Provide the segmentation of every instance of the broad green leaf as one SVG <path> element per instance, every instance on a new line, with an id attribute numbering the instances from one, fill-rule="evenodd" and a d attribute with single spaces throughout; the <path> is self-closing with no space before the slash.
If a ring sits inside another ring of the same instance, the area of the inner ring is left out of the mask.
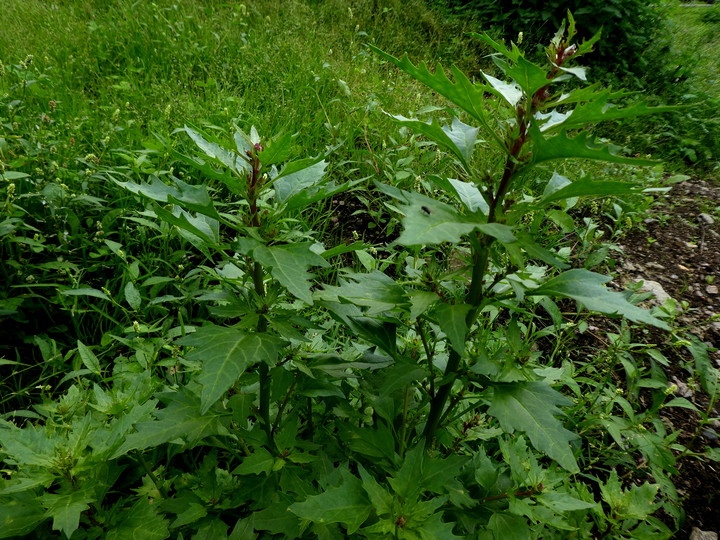
<path id="1" fill-rule="evenodd" d="M 429 175 L 429 179 L 439 187 L 463 203 L 464 206 L 471 212 L 480 212 L 486 217 L 489 212 L 489 206 L 487 201 L 474 183 L 461 181 L 456 179 L 446 178 L 433 175 Z"/>
<path id="2" fill-rule="evenodd" d="M 487 527 L 493 534 L 493 538 L 505 540 L 526 540 L 533 537 L 528 526 L 527 522 L 523 517 L 503 512 L 493 512 Z"/>
<path id="3" fill-rule="evenodd" d="M 244 458 L 241 464 L 232 471 L 232 474 L 242 475 L 259 474 L 263 473 L 267 475 L 272 471 L 275 464 L 275 458 L 265 449 L 261 447 L 256 449 L 252 454 Z"/>
<path id="4" fill-rule="evenodd" d="M 448 179 L 448 181 L 454 191 L 469 211 L 474 212 L 480 211 L 486 217 L 489 213 L 489 206 L 485 198 L 475 184 L 455 179 Z"/>
<path id="5" fill-rule="evenodd" d="M 429 245 L 447 242 L 458 243 L 464 235 L 478 229 L 485 234 L 496 238 L 501 242 L 507 244 L 517 241 L 512 232 L 512 228 L 502 224 L 485 222 L 485 218 L 472 215 L 464 215 L 451 206 L 420 194 L 402 191 L 382 184 L 378 184 L 379 188 L 387 194 L 401 201 L 398 208 L 405 216 L 402 220 L 404 229 L 397 242 L 403 245 Z"/>
<path id="6" fill-rule="evenodd" d="M 269 141 L 265 149 L 258 154 L 261 162 L 264 167 L 283 162 L 290 157 L 292 141 L 295 135 L 288 133 L 286 133 L 273 140 Z"/>
<path id="7" fill-rule="evenodd" d="M 498 419 L 503 429 L 509 432 L 517 430 L 525 432 L 534 446 L 558 462 L 562 467 L 571 472 L 578 472 L 579 469 L 570 445 L 571 440 L 577 439 L 577 435 L 565 429 L 560 421 L 555 417 L 562 411 L 557 407 L 572 405 L 571 401 L 542 382 L 516 382 L 512 383 L 496 383 L 493 387 L 494 391 L 488 413 Z"/>
<path id="8" fill-rule="evenodd" d="M 466 339 L 468 328 L 465 319 L 472 306 L 465 304 L 461 304 L 451 305 L 442 303 L 435 308 L 433 313 L 441 329 L 446 335 L 449 340 L 451 345 L 456 352 L 461 355 L 465 354 Z"/>
<path id="9" fill-rule="evenodd" d="M 178 392 L 172 391 L 158 395 L 160 399 L 166 403 L 166 407 L 155 411 L 154 414 L 157 420 L 138 423 L 134 425 L 136 432 L 128 435 L 122 446 L 109 459 L 114 459 L 133 450 L 142 450 L 155 447 L 177 439 L 183 439 L 191 443 L 198 441 L 208 436 L 227 433 L 221 422 L 222 417 L 218 414 L 214 413 L 202 415 L 200 411 L 200 399 L 187 389 Z"/>
<path id="10" fill-rule="evenodd" d="M 80 356 L 82 362 L 93 374 L 97 375 L 101 375 L 101 371 L 99 361 L 93 352 L 79 340 L 77 342 L 78 352 Z"/>
<path id="11" fill-rule="evenodd" d="M 321 523 L 343 523 L 347 528 L 348 535 L 356 532 L 362 524 L 369 516 L 373 508 L 360 480 L 348 473 L 344 473 L 342 485 L 329 489 L 323 493 L 310 497 L 302 502 L 293 504 L 288 508 L 291 512 L 302 518 Z"/>
<path id="12" fill-rule="evenodd" d="M 622 156 L 615 153 L 620 149 L 613 145 L 596 142 L 595 136 L 587 132 L 582 132 L 570 138 L 564 128 L 556 134 L 546 138 L 535 124 L 531 124 L 530 131 L 533 143 L 532 160 L 523 170 L 543 162 L 558 159 L 571 159 L 575 158 L 597 160 L 615 163 L 641 165 L 654 165 L 658 162 L 652 160 Z"/>
<path id="13" fill-rule="evenodd" d="M 272 276 L 288 289 L 290 293 L 311 305 L 313 301 L 310 289 L 312 275 L 306 271 L 309 266 L 329 267 L 329 263 L 321 256 L 310 250 L 312 243 L 305 243 L 289 244 L 273 246 L 258 246 L 252 252 L 252 258 L 265 267 L 269 267 Z"/>
<path id="14" fill-rule="evenodd" d="M 589 509 L 597 506 L 597 503 L 588 502 L 574 497 L 567 493 L 555 492 L 550 491 L 548 492 L 543 492 L 536 496 L 535 500 L 555 511 L 560 512 L 564 512 Z"/>
<path id="15" fill-rule="evenodd" d="M 212 405 L 217 402 L 247 368 L 261 361 L 273 366 L 279 352 L 286 344 L 285 340 L 266 334 L 244 332 L 235 328 L 208 325 L 200 328 L 194 333 L 182 338 L 175 343 L 196 348 L 185 356 L 190 362 L 200 362 L 203 366 L 198 378 L 202 388 L 200 413 L 204 415 Z"/>
<path id="16" fill-rule="evenodd" d="M 130 307 L 136 312 L 141 306 L 142 300 L 139 292 L 135 286 L 131 281 L 128 281 L 124 289 L 124 293 L 125 299 Z"/>
<path id="17" fill-rule="evenodd" d="M 197 532 L 192 537 L 193 540 L 209 540 L 226 539 L 227 537 L 228 525 L 218 517 L 212 517 L 203 520 L 203 524 L 199 527 Z"/>
<path id="18" fill-rule="evenodd" d="M 246 187 L 245 179 L 238 176 L 236 172 L 228 169 L 218 170 L 209 163 L 199 158 L 185 155 L 173 149 L 169 152 L 172 156 L 189 165 L 201 173 L 203 177 L 219 181 L 226 185 L 231 192 L 236 195 L 241 195 L 245 193 Z"/>
<path id="19" fill-rule="evenodd" d="M 165 209 L 156 204 L 153 209 L 156 215 L 166 222 L 192 234 L 203 242 L 212 246 L 218 245 L 220 241 L 219 226 L 219 222 L 212 218 L 202 215 L 194 216 L 180 207 L 175 206 L 172 212 Z"/>
<path id="20" fill-rule="evenodd" d="M 453 118 L 452 125 L 441 127 L 437 119 L 433 118 L 430 122 L 424 122 L 417 119 L 409 119 L 401 115 L 389 115 L 399 124 L 408 127 L 419 133 L 428 137 L 441 147 L 452 152 L 466 170 L 469 170 L 469 165 L 474 145 L 477 139 L 478 128 L 473 128 L 463 123 L 456 118 Z"/>
<path id="21" fill-rule="evenodd" d="M 517 55 L 515 62 L 508 62 L 496 55 L 492 57 L 494 63 L 502 70 L 506 77 L 511 78 L 522 90 L 525 96 L 532 96 L 539 90 L 550 83 L 546 70 L 526 60 L 522 55 Z"/>
<path id="22" fill-rule="evenodd" d="M 583 269 L 571 269 L 551 279 L 535 290 L 527 291 L 527 295 L 544 295 L 571 298 L 582 304 L 586 309 L 610 315 L 621 315 L 635 322 L 642 322 L 656 326 L 663 329 L 669 329 L 666 323 L 651 315 L 649 311 L 631 304 L 622 293 L 608 291 L 604 285 L 612 278 Z"/>
<path id="23" fill-rule="evenodd" d="M 339 278 L 339 286 L 325 285 L 323 289 L 315 294 L 317 298 L 324 301 L 339 302 L 345 302 L 367 308 L 366 315 L 371 315 L 393 310 L 407 310 L 409 306 L 409 301 L 404 288 L 384 273 L 375 270 L 369 273 L 358 274 L 354 273 L 346 274 L 347 279 Z"/>
<path id="24" fill-rule="evenodd" d="M 505 82 L 483 72 L 482 74 L 492 86 L 494 94 L 506 100 L 508 104 L 514 108 L 523 97 L 523 90 L 515 84 Z"/>
<path id="25" fill-rule="evenodd" d="M 244 158 L 214 142 L 210 142 L 198 132 L 185 125 L 185 131 L 203 152 L 207 156 L 218 161 L 232 170 L 236 173 L 239 173 L 249 166 Z"/>
<path id="26" fill-rule="evenodd" d="M 50 486 L 56 479 L 52 473 L 44 469 L 32 469 L 28 467 L 13 474 L 12 479 L 7 481 L 0 490 L 0 496 L 19 493 L 31 490 L 34 488 L 42 486 L 46 488 Z"/>
<path id="27" fill-rule="evenodd" d="M 47 519 L 45 509 L 40 504 L 36 495 L 31 492 L 15 494 L 12 498 L 0 498 L 0 538 L 17 538 L 21 537 L 30 538 L 30 533 L 43 521 Z"/>
<path id="28" fill-rule="evenodd" d="M 346 191 L 362 181 L 362 179 L 351 181 L 341 184 L 337 184 L 333 181 L 326 182 L 300 191 L 289 197 L 285 203 L 284 211 L 301 209 L 317 202 L 331 197 L 339 193 Z"/>
<path id="29" fill-rule="evenodd" d="M 24 178 L 28 178 L 30 176 L 29 174 L 17 171 L 0 171 L 0 175 L 3 179 L 8 181 L 20 179 Z"/>
<path id="30" fill-rule="evenodd" d="M 252 514 L 254 530 L 268 531 L 273 534 L 281 535 L 281 538 L 300 538 L 303 530 L 305 528 L 300 519 L 293 513 L 290 510 L 287 503 L 279 502 L 270 505 L 262 510 L 257 511 Z"/>
<path id="31" fill-rule="evenodd" d="M 117 525 L 106 532 L 104 536 L 105 540 L 163 540 L 169 537 L 170 533 L 168 527 L 169 522 L 163 518 L 159 511 L 159 504 L 154 504 L 146 498 L 140 498 L 130 509 L 125 509 L 120 513 L 121 518 Z"/>
<path id="32" fill-rule="evenodd" d="M 479 128 L 470 126 L 460 121 L 457 117 L 453 117 L 451 124 L 442 127 L 442 129 L 460 152 L 468 164 L 470 163 L 475 145 L 478 139 Z"/>
<path id="33" fill-rule="evenodd" d="M 46 515 L 53 518 L 53 529 L 61 531 L 69 538 L 79 526 L 80 515 L 89 508 L 89 503 L 94 502 L 94 498 L 89 496 L 85 491 L 73 491 L 65 494 L 55 494 L 45 493 L 39 497 L 39 502 L 48 510 Z"/>
<path id="34" fill-rule="evenodd" d="M 347 325 L 357 336 L 365 339 L 378 347 L 386 353 L 394 357 L 397 352 L 396 338 L 398 322 L 386 320 L 376 317 L 357 317 L 349 316 L 342 319 Z"/>
<path id="35" fill-rule="evenodd" d="M 192 186 L 177 178 L 173 178 L 174 186 L 166 184 L 155 175 L 151 175 L 149 184 L 142 181 L 139 185 L 131 181 L 125 182 L 114 180 L 117 184 L 134 193 L 162 203 L 173 203 L 187 210 L 193 211 L 217 219 L 219 216 L 209 195 L 206 186 Z"/>
<path id="36" fill-rule="evenodd" d="M 277 199 L 281 203 L 283 203 L 293 196 L 303 191 L 316 185 L 323 179 L 327 165 L 326 161 L 322 160 L 297 171 L 289 173 L 282 172 L 273 184 Z"/>

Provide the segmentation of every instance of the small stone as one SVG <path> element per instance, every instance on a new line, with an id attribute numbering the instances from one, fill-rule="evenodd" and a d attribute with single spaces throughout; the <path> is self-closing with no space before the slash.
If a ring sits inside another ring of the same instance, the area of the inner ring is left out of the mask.
<path id="1" fill-rule="evenodd" d="M 706 213 L 702 213 L 697 216 L 697 218 L 698 222 L 710 225 L 714 224 L 714 218 L 708 214 Z"/>
<path id="2" fill-rule="evenodd" d="M 718 540 L 718 534 L 714 532 L 708 531 L 704 531 L 696 527 L 693 527 L 689 540 Z"/>
<path id="3" fill-rule="evenodd" d="M 665 270 L 665 266 L 662 265 L 658 263 L 654 262 L 651 261 L 646 264 L 646 267 L 649 268 L 659 270 Z"/>
<path id="4" fill-rule="evenodd" d="M 670 279 L 675 280 L 679 278 L 680 277 L 676 274 L 669 275 Z"/>
<path id="5" fill-rule="evenodd" d="M 705 290 L 706 290 L 707 293 L 713 295 L 717 295 L 718 293 L 718 287 L 714 285 L 708 285 Z"/>
<path id="6" fill-rule="evenodd" d="M 687 398 L 692 398 L 693 394 L 691 390 L 688 387 L 686 383 L 680 380 L 676 377 L 672 377 L 671 381 L 672 380 L 675 384 L 676 388 L 674 393 L 682 397 Z"/>
<path id="7" fill-rule="evenodd" d="M 663 288 L 661 284 L 655 281 L 645 280 L 640 290 L 643 291 L 652 293 L 655 297 L 655 300 L 651 302 L 661 305 L 667 300 L 671 298 L 671 297 Z"/>

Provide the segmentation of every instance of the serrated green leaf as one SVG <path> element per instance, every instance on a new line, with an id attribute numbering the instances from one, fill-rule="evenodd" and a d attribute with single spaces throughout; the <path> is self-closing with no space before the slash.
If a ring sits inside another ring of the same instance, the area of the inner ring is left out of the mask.
<path id="1" fill-rule="evenodd" d="M 667 324 L 651 315 L 649 311 L 638 307 L 630 303 L 622 293 L 608 291 L 604 286 L 612 278 L 583 269 L 571 269 L 544 283 L 541 287 L 527 292 L 528 295 L 544 295 L 571 298 L 582 304 L 586 309 L 610 315 L 621 315 L 635 322 L 642 322 L 656 326 L 663 329 L 668 329 Z"/>
<path id="2" fill-rule="evenodd" d="M 8 423 L 9 427 L 0 427 L 0 444 L 3 448 L 3 452 L 9 456 L 12 460 L 21 465 L 35 465 L 48 468 L 52 468 L 55 462 L 56 450 L 63 440 L 53 437 L 48 437 L 45 427 L 29 425 L 22 429 Z"/>
<path id="3" fill-rule="evenodd" d="M 479 230 L 485 234 L 494 237 L 503 243 L 508 244 L 516 241 L 511 227 L 496 223 L 486 223 L 484 218 L 474 215 L 464 215 L 451 206 L 418 193 L 405 192 L 385 185 L 377 184 L 381 190 L 400 201 L 398 208 L 405 216 L 402 220 L 403 231 L 397 242 L 403 245 L 429 245 L 447 242 L 458 243 L 463 236 L 475 230 Z"/>
<path id="4" fill-rule="evenodd" d="M 609 100 L 615 98 L 617 94 L 608 89 L 599 92 L 595 92 L 588 96 L 588 101 L 577 105 L 569 116 L 559 125 L 564 129 L 584 128 L 589 124 L 605 121 L 629 118 L 653 114 L 676 111 L 683 108 L 676 106 L 668 106 L 652 107 L 648 106 L 647 101 L 641 101 L 627 107 L 619 107 L 609 102 Z"/>
<path id="5" fill-rule="evenodd" d="M 348 534 L 353 534 L 369 516 L 373 508 L 364 489 L 360 480 L 348 473 L 344 473 L 342 485 L 329 489 L 323 493 L 310 497 L 304 501 L 290 506 L 289 510 L 301 518 L 320 523 L 343 523 L 347 528 Z"/>
<path id="6" fill-rule="evenodd" d="M 265 267 L 269 267 L 272 276 L 285 286 L 290 293 L 311 305 L 313 301 L 310 289 L 313 275 L 306 271 L 309 266 L 329 267 L 329 263 L 321 256 L 310 250 L 312 243 L 305 243 L 289 244 L 274 246 L 257 246 L 252 253 L 252 258 Z"/>
<path id="7" fill-rule="evenodd" d="M 484 107 L 484 92 L 492 90 L 485 84 L 473 84 L 461 70 L 453 65 L 451 69 L 455 83 L 450 80 L 441 66 L 437 66 L 435 73 L 430 72 L 426 64 L 422 63 L 415 67 L 406 54 L 401 60 L 394 57 L 373 46 L 368 45 L 374 52 L 386 60 L 394 64 L 414 78 L 442 95 L 469 114 L 476 120 L 480 122 L 493 137 L 497 145 L 503 148 L 503 141 L 499 140 L 488 124 Z"/>
<path id="8" fill-rule="evenodd" d="M 141 498 L 130 508 L 122 511 L 120 520 L 115 527 L 107 531 L 103 537 L 107 540 L 164 540 L 170 536 L 168 525 L 169 522 L 163 518 L 159 511 L 158 504 L 154 504 L 146 498 Z"/>
<path id="9" fill-rule="evenodd" d="M 114 179 L 115 183 L 134 193 L 162 203 L 173 203 L 185 209 L 199 213 L 215 219 L 220 218 L 209 195 L 206 186 L 192 186 L 177 178 L 173 179 L 174 186 L 166 184 L 155 175 L 151 175 L 149 183 L 142 182 L 138 184 L 131 182 L 121 182 Z"/>
<path id="10" fill-rule="evenodd" d="M 384 514 L 388 514 L 392 511 L 394 499 L 392 495 L 375 480 L 365 469 L 362 465 L 358 465 L 358 471 L 362 480 L 362 485 L 366 492 L 376 512 L 380 517 Z"/>
<path id="11" fill-rule="evenodd" d="M 601 181 L 594 181 L 588 177 L 581 179 L 545 193 L 537 203 L 532 205 L 534 207 L 543 207 L 553 202 L 567 199 L 577 197 L 615 196 L 635 192 L 641 187 L 637 184 L 626 182 L 617 182 L 605 180 Z"/>
<path id="12" fill-rule="evenodd" d="M 262 510 L 252 513 L 254 530 L 268 531 L 273 534 L 280 534 L 284 538 L 299 538 L 304 528 L 299 518 L 290 511 L 286 503 L 275 503 Z"/>
<path id="13" fill-rule="evenodd" d="M 203 367 L 198 379 L 202 387 L 200 413 L 204 414 L 234 383 L 247 367 L 262 361 L 273 366 L 279 352 L 286 344 L 285 340 L 263 333 L 247 333 L 235 328 L 207 325 L 200 328 L 195 332 L 177 341 L 180 345 L 196 347 L 185 356 L 189 361 L 200 362 Z"/>
<path id="14" fill-rule="evenodd" d="M 268 451 L 263 448 L 257 448 L 252 454 L 244 458 L 241 464 L 232 471 L 232 474 L 244 475 L 257 474 L 263 473 L 267 475 L 272 471 L 275 464 L 275 459 Z"/>
<path id="15" fill-rule="evenodd" d="M 239 173 L 247 168 L 248 164 L 240 155 L 225 148 L 214 142 L 207 141 L 205 137 L 195 130 L 187 126 L 184 127 L 186 132 L 206 156 L 216 160 L 231 169 L 236 173 Z"/>
<path id="16" fill-rule="evenodd" d="M 128 281 L 124 289 L 124 293 L 125 299 L 130 307 L 136 312 L 141 306 L 142 300 L 139 292 L 135 286 L 131 281 Z"/>
<path id="17" fill-rule="evenodd" d="M 618 154 L 619 147 L 609 144 L 597 142 L 594 135 L 588 132 L 582 132 L 572 137 L 568 136 L 566 129 L 561 129 L 557 134 L 546 137 L 534 122 L 529 129 L 533 143 L 532 158 L 530 164 L 524 167 L 522 171 L 543 162 L 559 159 L 589 159 L 622 164 L 645 165 L 654 165 L 658 163 L 653 160 L 623 156 Z"/>
<path id="18" fill-rule="evenodd" d="M 19 493 L 31 490 L 36 487 L 42 486 L 47 487 L 51 485 L 55 480 L 55 476 L 47 470 L 26 468 L 13 474 L 12 479 L 7 481 L 0 490 L 0 496 Z"/>
<path id="19" fill-rule="evenodd" d="M 409 119 L 401 115 L 389 115 L 399 124 L 408 127 L 419 133 L 428 137 L 441 147 L 451 152 L 461 163 L 465 170 L 469 170 L 469 164 L 474 146 L 477 139 L 478 128 L 474 128 L 463 123 L 454 117 L 450 127 L 446 126 L 441 127 L 437 119 L 433 118 L 430 122 L 424 122 L 417 119 Z"/>
<path id="20" fill-rule="evenodd" d="M 183 439 L 191 443 L 198 441 L 208 436 L 227 433 L 221 422 L 222 416 L 215 413 L 202 415 L 200 411 L 200 399 L 188 390 L 184 389 L 178 392 L 173 391 L 160 394 L 160 399 L 166 403 L 166 407 L 155 411 L 156 420 L 136 423 L 134 427 L 136 432 L 127 436 L 125 441 L 109 459 L 114 459 L 133 450 L 142 450 L 155 447 L 179 439 Z"/>
<path id="21" fill-rule="evenodd" d="M 101 371 L 99 361 L 93 352 L 79 340 L 77 342 L 78 352 L 80 356 L 82 362 L 90 371 L 92 373 L 96 375 L 101 375 Z"/>
<path id="22" fill-rule="evenodd" d="M 526 521 L 523 517 L 501 512 L 494 512 L 488 523 L 487 529 L 493 532 L 493 538 L 508 540 L 526 540 L 533 537 Z"/>
<path id="23" fill-rule="evenodd" d="M 466 339 L 468 328 L 465 319 L 472 306 L 465 304 L 461 304 L 451 305 L 443 303 L 435 307 L 434 315 L 441 329 L 447 336 L 451 345 L 456 352 L 461 355 L 465 354 Z"/>
<path id="24" fill-rule="evenodd" d="M 46 508 L 47 516 L 53 518 L 53 529 L 61 531 L 69 538 L 78 528 L 81 514 L 89 508 L 89 503 L 94 502 L 94 498 L 89 496 L 83 491 L 74 491 L 64 494 L 55 494 L 45 493 L 39 497 L 39 502 Z"/>
<path id="25" fill-rule="evenodd" d="M 283 162 L 283 161 L 287 160 L 291 152 L 292 141 L 295 135 L 288 133 L 286 133 L 271 141 L 269 141 L 265 149 L 258 154 L 261 162 L 264 167 Z"/>
<path id="26" fill-rule="evenodd" d="M 509 432 L 519 430 L 526 433 L 535 447 L 557 461 L 562 467 L 571 472 L 577 472 L 579 469 L 570 445 L 571 440 L 577 439 L 577 435 L 565 429 L 562 424 L 555 416 L 561 412 L 558 406 L 569 406 L 572 402 L 543 382 L 516 382 L 512 383 L 498 383 L 494 385 L 494 392 L 488 413 L 498 419 L 503 429 Z"/>

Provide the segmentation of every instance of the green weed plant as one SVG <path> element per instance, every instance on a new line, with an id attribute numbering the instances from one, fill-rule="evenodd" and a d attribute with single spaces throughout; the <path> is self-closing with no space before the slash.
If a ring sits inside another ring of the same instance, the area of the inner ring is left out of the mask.
<path id="1" fill-rule="evenodd" d="M 675 472 L 674 439 L 656 415 L 660 407 L 689 405 L 669 397 L 661 372 L 663 357 L 632 342 L 632 322 L 668 329 L 669 310 L 652 312 L 635 305 L 636 295 L 608 290 L 609 277 L 590 270 L 598 266 L 548 233 L 576 223 L 571 211 L 580 199 L 643 194 L 644 184 L 583 177 L 569 179 L 548 167 L 572 159 L 651 166 L 651 161 L 626 157 L 587 131 L 592 124 L 669 111 L 642 102 L 622 108 L 611 102 L 626 95 L 586 83 L 586 72 L 574 60 L 589 51 L 600 36 L 576 44 L 572 17 L 547 48 L 547 65 L 531 63 L 516 45 L 507 46 L 484 34 L 474 36 L 494 52 L 492 59 L 502 78 L 485 73 L 474 82 L 458 68 L 432 70 L 374 48 L 375 56 L 447 99 L 448 123 L 390 115 L 402 130 L 417 134 L 411 153 L 432 144 L 453 173 L 412 179 L 411 160 L 371 163 L 393 173 L 374 178 L 373 195 L 399 221 L 400 236 L 378 249 L 359 240 L 326 247 L 306 216 L 349 190 L 366 188 L 367 179 L 330 175 L 333 146 L 311 158 L 291 159 L 297 136 L 288 131 L 266 137 L 253 127 L 226 135 L 213 125 L 178 130 L 196 148 L 191 152 L 160 137 L 126 167 L 114 166 L 86 175 L 116 185 L 127 198 L 97 241 L 76 245 L 115 273 L 112 279 L 53 283 L 72 315 L 94 309 L 103 325 L 98 342 L 77 341 L 68 353 L 48 339 L 40 346 L 68 389 L 6 413 L 0 422 L 0 455 L 5 462 L 0 487 L 0 537 L 137 538 L 495 538 L 671 538 L 673 529 L 657 517 L 660 508 L 677 521 L 681 516 L 670 477 Z M 618 325 L 605 359 L 568 359 L 561 344 L 586 327 L 583 311 L 605 314 Z M 30 218 L 7 183 L 27 180 L 28 174 L 4 170 L 5 209 L 1 247 L 17 261 L 16 244 L 31 234 Z M 717 397 L 717 375 L 702 344 L 690 343 L 704 390 Z M 644 388 L 653 394 L 653 407 L 642 411 L 634 401 Z M 594 230 L 585 222 L 583 250 L 592 251 Z M 336 271 L 342 256 L 354 256 L 360 265 Z M 73 205 L 59 204 L 64 219 L 72 220 Z M 102 215 L 106 201 L 85 202 Z M 121 223 L 133 228 L 123 237 L 115 234 Z M 545 340 L 554 344 L 547 352 L 536 347 Z M 13 313 L 20 307 L 7 300 L 4 308 Z M 21 359 L 2 362 L 20 370 Z M 626 375 L 618 384 L 619 364 Z"/>

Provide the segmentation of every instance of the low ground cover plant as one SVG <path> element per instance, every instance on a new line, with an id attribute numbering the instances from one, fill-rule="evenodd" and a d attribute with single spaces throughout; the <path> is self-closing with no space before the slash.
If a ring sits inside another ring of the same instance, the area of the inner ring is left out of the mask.
<path id="1" fill-rule="evenodd" d="M 389 113 L 410 155 L 384 162 L 371 151 L 371 167 L 388 174 L 362 178 L 333 170 L 336 147 L 298 160 L 293 153 L 298 135 L 286 131 L 269 136 L 252 127 L 183 126 L 176 134 L 182 143 L 157 135 L 142 151 L 118 150 L 128 163 L 102 167 L 95 155 L 84 156 L 82 173 L 57 165 L 58 180 L 37 187 L 26 166 L 21 140 L 4 141 L 3 154 L 21 156 L 2 170 L 5 197 L 0 246 L 11 264 L 3 271 L 22 295 L 4 293 L 2 314 L 22 323 L 22 316 L 49 299 L 48 310 L 63 312 L 74 341 L 68 351 L 43 334 L 26 334 L 42 352 L 43 366 L 28 365 L 21 356 L 1 360 L 14 372 L 2 382 L 13 389 L 1 421 L 0 537 L 147 538 L 189 537 L 376 538 L 669 538 L 682 513 L 672 482 L 678 446 L 657 415 L 661 407 L 689 405 L 669 396 L 658 355 L 632 341 L 643 325 L 671 330 L 672 305 L 652 311 L 636 306 L 642 296 L 608 289 L 610 277 L 596 272 L 607 251 L 590 219 L 578 228 L 577 210 L 585 199 L 643 196 L 648 185 L 560 173 L 563 162 L 575 159 L 652 166 L 652 161 L 629 157 L 588 131 L 596 123 L 670 111 L 641 101 L 622 108 L 611 103 L 627 96 L 587 82 L 586 71 L 576 63 L 600 38 L 578 41 L 571 16 L 546 48 L 546 64 L 532 63 L 515 44 L 508 46 L 483 33 L 474 36 L 492 52 L 498 77 L 485 72 L 475 81 L 457 68 L 432 70 L 374 48 L 374 58 L 402 71 L 445 99 L 444 105 L 425 108 L 430 121 Z M 321 235 L 311 226 L 351 190 L 360 190 L 371 208 L 393 222 L 382 245 Z M 602 358 L 575 358 L 563 346 L 588 328 L 587 312 L 609 315 L 616 330 Z M 718 379 L 703 344 L 688 341 L 703 389 L 716 400 Z M 102 183 L 118 190 L 121 205 L 89 194 Z M 441 164 L 436 174 L 412 175 L 414 152 L 424 167 Z M 26 92 L 28 62 L 16 70 Z M 48 242 L 46 222 L 57 227 L 57 241 Z M 82 195 L 66 185 L 61 175 L 84 187 Z M 19 116 L 23 100 L 5 109 Z"/>

